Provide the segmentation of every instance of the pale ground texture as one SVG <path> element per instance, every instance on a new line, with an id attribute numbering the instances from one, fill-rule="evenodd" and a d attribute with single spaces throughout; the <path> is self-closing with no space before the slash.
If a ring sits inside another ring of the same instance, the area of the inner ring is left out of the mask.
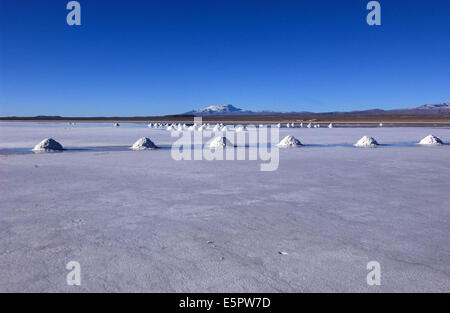
<path id="1" fill-rule="evenodd" d="M 355 148 L 338 144 L 353 144 L 364 135 L 373 136 L 380 144 L 416 142 L 431 133 L 450 143 L 450 128 L 380 128 L 322 129 L 281 129 L 280 139 L 290 133 L 307 146 L 280 150 L 280 163 L 277 171 L 259 172 L 260 161 L 174 161 L 168 149 L 149 151 L 66 152 L 49 154 L 26 154 L 0 155 L 0 292 L 40 292 L 287 292 L 450 292 L 450 147 L 384 146 L 377 148 Z M 64 124 L 0 123 L 0 148 L 31 148 L 45 137 L 52 137 L 67 147 L 130 145 L 142 136 L 148 137 L 157 145 L 168 145 L 175 140 L 168 132 L 139 126 L 113 128 L 110 123 L 100 126 L 78 124 L 71 128 Z M 67 286 L 65 265 L 72 260 L 81 263 L 81 286 Z M 366 264 L 373 259 L 381 264 L 381 286 L 368 286 Z M 325 148 L 313 144 L 337 144 Z"/>

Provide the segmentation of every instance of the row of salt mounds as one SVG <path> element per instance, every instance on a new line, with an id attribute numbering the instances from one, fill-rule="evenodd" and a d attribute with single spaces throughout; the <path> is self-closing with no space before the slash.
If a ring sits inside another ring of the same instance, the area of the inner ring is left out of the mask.
<path id="1" fill-rule="evenodd" d="M 133 144 L 130 149 L 135 150 L 148 150 L 157 149 L 157 147 L 150 139 L 146 137 L 142 137 Z"/>
<path id="2" fill-rule="evenodd" d="M 302 143 L 297 139 L 294 136 L 288 135 L 279 142 L 277 146 L 280 147 L 297 147 L 302 146 Z"/>
<path id="3" fill-rule="evenodd" d="M 60 143 L 51 138 L 46 138 L 33 147 L 32 151 L 41 152 L 63 151 L 63 147 Z M 147 137 L 142 137 L 134 143 L 130 149 L 135 150 L 145 150 L 155 149 L 159 148 Z M 293 136 L 288 135 L 279 142 L 278 147 L 295 147 L 302 146 L 301 142 Z M 218 148 L 228 146 L 234 146 L 227 138 L 218 136 L 210 142 L 210 148 Z M 375 147 L 379 145 L 377 141 L 372 137 L 364 136 L 354 145 L 357 147 Z M 422 145 L 444 145 L 443 141 L 439 138 L 433 135 L 428 135 L 418 143 Z"/>
<path id="4" fill-rule="evenodd" d="M 442 140 L 439 138 L 431 134 L 427 136 L 420 141 L 419 144 L 424 145 L 440 145 L 444 144 Z"/>
<path id="5" fill-rule="evenodd" d="M 216 149 L 217 148 L 222 148 L 228 146 L 235 146 L 225 137 L 217 136 L 219 137 L 215 137 L 210 143 L 209 147 L 212 148 Z"/>
<path id="6" fill-rule="evenodd" d="M 377 141 L 372 137 L 368 136 L 364 136 L 353 146 L 360 147 L 375 147 L 379 145 Z"/>
<path id="7" fill-rule="evenodd" d="M 32 150 L 38 152 L 44 152 L 61 151 L 63 150 L 63 146 L 58 142 L 51 138 L 46 138 L 36 145 L 34 147 Z"/>

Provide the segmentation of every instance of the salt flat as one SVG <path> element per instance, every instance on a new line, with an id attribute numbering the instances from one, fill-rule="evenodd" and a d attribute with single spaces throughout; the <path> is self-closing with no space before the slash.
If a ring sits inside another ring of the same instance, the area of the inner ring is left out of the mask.
<path id="1" fill-rule="evenodd" d="M 426 147 L 415 145 L 372 148 L 356 148 L 339 145 L 354 143 L 364 135 L 373 136 L 380 144 L 416 142 L 431 133 L 450 143 L 450 128 L 341 128 L 321 129 L 280 129 L 280 139 L 290 133 L 307 146 L 280 150 L 279 170 L 271 172 L 259 172 L 260 161 L 174 161 L 168 149 L 148 151 L 70 152 L 44 154 L 0 155 L 0 291 L 48 292 L 107 291 L 190 292 L 351 292 L 385 292 L 427 291 L 450 292 L 450 146 Z M 56 123 L 0 123 L 0 148 L 31 148 L 45 137 L 52 137 L 67 147 L 85 147 L 109 145 L 130 145 L 140 137 L 147 136 L 158 145 L 168 145 L 174 141 L 169 132 L 137 125 L 130 127 L 79 123 L 74 127 Z M 82 280 L 80 287 L 66 285 L 66 264 L 73 259 L 81 264 Z M 381 264 L 381 286 L 368 286 L 366 264 L 373 259 Z"/>

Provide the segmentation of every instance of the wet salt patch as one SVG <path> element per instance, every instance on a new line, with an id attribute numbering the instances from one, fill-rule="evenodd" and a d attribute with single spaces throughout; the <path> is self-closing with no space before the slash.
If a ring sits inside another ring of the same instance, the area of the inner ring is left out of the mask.
<path id="1" fill-rule="evenodd" d="M 105 152 L 128 151 L 132 151 L 129 146 L 103 146 L 101 147 L 92 147 L 80 148 L 76 147 L 70 148 L 65 148 L 60 151 L 50 151 L 46 152 L 47 154 L 56 153 L 62 153 L 85 152 Z M 38 151 L 34 151 L 28 148 L 8 148 L 6 149 L 0 149 L 0 155 L 36 154 L 42 154 Z M 171 149 L 171 146 L 158 146 L 158 149 Z M 147 150 L 142 150 L 145 151 Z"/>
<path id="2" fill-rule="evenodd" d="M 73 147 L 65 148 L 61 151 L 50 151 L 45 153 L 62 153 L 85 152 L 119 152 L 121 151 L 136 152 L 136 151 L 131 150 L 129 146 L 94 146 L 90 147 Z M 446 148 L 450 147 L 450 144 L 446 143 L 439 145 L 422 145 L 415 142 L 394 142 L 396 143 L 380 144 L 376 148 L 404 147 L 407 148 Z M 302 151 L 306 150 L 309 148 L 335 148 L 339 147 L 357 149 L 360 147 L 355 147 L 354 144 L 346 143 L 341 144 L 302 144 Z M 0 149 L 0 155 L 14 155 L 33 154 L 40 153 L 28 148 L 6 148 L 4 149 Z M 158 145 L 158 150 L 185 149 L 190 150 L 207 149 L 209 148 L 207 144 L 200 144 L 198 145 L 181 145 L 172 147 L 172 145 Z M 277 144 L 265 143 L 253 143 L 255 144 L 238 145 L 233 147 L 237 149 L 247 149 L 268 148 L 273 149 L 278 148 Z M 146 149 L 141 151 L 147 151 Z"/>
<path id="3" fill-rule="evenodd" d="M 24 154 L 35 154 L 35 152 L 28 148 L 10 148 L 6 149 L 0 149 L 0 155 L 7 155 Z M 64 151 L 56 151 L 54 152 L 48 152 L 51 153 L 60 153 Z"/>

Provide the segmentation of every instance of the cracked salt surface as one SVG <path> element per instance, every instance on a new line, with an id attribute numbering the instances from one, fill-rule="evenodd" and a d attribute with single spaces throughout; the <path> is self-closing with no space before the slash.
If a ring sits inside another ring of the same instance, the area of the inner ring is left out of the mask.
<path id="1" fill-rule="evenodd" d="M 445 142 L 450 142 L 450 129 L 412 128 L 370 128 L 370 135 L 390 147 L 377 149 L 359 149 L 346 147 L 367 133 L 367 129 L 322 128 L 316 129 L 280 129 L 280 138 L 290 134 L 306 143 L 336 146 L 295 149 L 280 149 L 280 165 L 276 172 L 259 172 L 259 161 L 173 161 L 168 149 L 144 153 L 135 153 L 127 149 L 138 137 L 149 137 L 159 145 L 168 146 L 175 140 L 166 130 L 127 127 L 124 122 L 120 128 L 77 125 L 73 127 L 41 124 L 31 128 L 31 124 L 8 126 L 0 123 L 0 148 L 31 147 L 43 138 L 54 137 L 66 147 L 88 147 L 122 145 L 127 151 L 108 151 L 97 153 L 26 154 L 0 158 L 0 291 L 44 292 L 57 291 L 71 292 L 75 289 L 65 283 L 67 261 L 76 260 L 82 265 L 82 284 L 76 291 L 223 292 L 275 292 L 318 291 L 365 292 L 450 291 L 450 230 L 447 223 L 450 219 L 449 145 L 409 148 L 393 145 L 400 142 L 416 142 L 431 132 Z M 366 285 L 366 264 L 373 259 L 381 263 L 382 285 L 374 287 Z"/>

